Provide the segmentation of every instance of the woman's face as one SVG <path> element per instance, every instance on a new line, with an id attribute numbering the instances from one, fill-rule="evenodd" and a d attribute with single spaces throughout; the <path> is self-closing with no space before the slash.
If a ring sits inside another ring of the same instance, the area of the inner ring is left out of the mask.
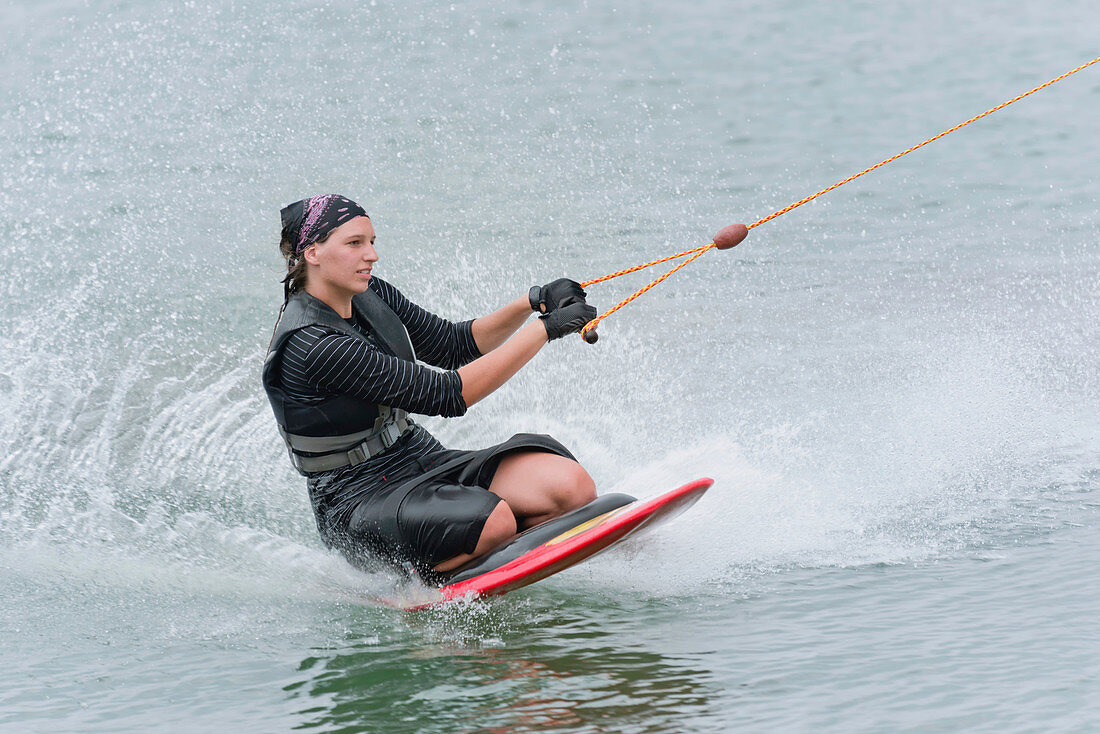
<path id="1" fill-rule="evenodd" d="M 309 285 L 337 295 L 349 297 L 366 291 L 369 286 L 372 267 L 379 258 L 374 248 L 375 234 L 370 218 L 359 216 L 334 229 L 326 240 L 307 247 L 302 255 L 311 267 L 308 276 Z"/>

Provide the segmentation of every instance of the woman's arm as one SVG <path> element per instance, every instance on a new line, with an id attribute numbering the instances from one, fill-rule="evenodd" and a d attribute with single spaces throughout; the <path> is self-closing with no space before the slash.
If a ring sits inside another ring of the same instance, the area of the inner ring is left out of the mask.
<path id="1" fill-rule="evenodd" d="M 558 308 L 520 330 L 518 334 L 496 349 L 457 370 L 458 375 L 462 383 L 461 396 L 467 407 L 477 402 L 497 389 L 537 354 L 547 342 L 577 332 L 597 315 L 596 309 L 582 301 Z"/>
<path id="2" fill-rule="evenodd" d="M 519 371 L 548 341 L 547 330 L 540 321 L 525 326 L 516 336 L 490 352 L 457 370 L 462 382 L 461 394 L 467 408 L 493 392 Z M 515 325 L 503 333 L 504 325 L 498 327 L 503 339 L 516 330 Z M 524 318 L 532 312 L 524 298 L 522 304 L 526 312 Z M 511 308 L 514 303 L 484 318 L 489 318 Z M 477 324 L 478 320 L 474 322 L 475 334 L 477 339 Z"/>
<path id="3" fill-rule="evenodd" d="M 424 309 L 407 298 L 395 287 L 378 277 L 372 277 L 370 287 L 395 313 L 407 329 L 418 359 L 428 364 L 445 369 L 452 370 L 481 356 L 471 331 L 472 321 L 450 322 Z"/>
<path id="4" fill-rule="evenodd" d="M 292 335 L 283 350 L 282 377 L 285 389 L 298 394 L 323 397 L 334 393 L 350 395 L 367 402 L 384 405 L 426 415 L 461 416 L 467 411 L 461 395 L 462 381 L 455 371 L 443 372 L 387 354 L 363 340 L 317 326 L 309 326 Z"/>
<path id="5" fill-rule="evenodd" d="M 489 314 L 474 320 L 471 327 L 475 343 L 482 354 L 487 355 L 502 344 L 525 323 L 532 313 L 528 296 L 523 296 Z"/>

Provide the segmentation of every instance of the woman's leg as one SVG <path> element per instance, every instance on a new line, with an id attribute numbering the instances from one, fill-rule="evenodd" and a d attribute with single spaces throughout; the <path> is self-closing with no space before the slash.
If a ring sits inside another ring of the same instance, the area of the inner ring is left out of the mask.
<path id="1" fill-rule="evenodd" d="M 450 571 L 492 550 L 510 539 L 517 533 L 584 505 L 596 498 L 595 485 L 588 473 L 574 460 L 544 451 L 522 451 L 506 455 L 500 462 L 488 489 L 503 499 L 494 509 L 486 521 L 473 552 L 452 557 L 435 565 L 434 570 L 440 572 Z"/>
<path id="2" fill-rule="evenodd" d="M 513 537 L 517 532 L 517 521 L 507 502 L 501 501 L 496 506 L 487 519 L 479 537 L 478 542 L 473 552 L 461 554 L 436 564 L 433 569 L 438 572 L 445 572 L 461 566 L 467 562 L 488 552 Z"/>
<path id="3" fill-rule="evenodd" d="M 500 461 L 489 490 L 505 500 L 515 517 L 520 532 L 593 501 L 596 497 L 595 485 L 588 473 L 576 461 L 556 454 L 540 451 L 523 451 L 509 454 Z"/>

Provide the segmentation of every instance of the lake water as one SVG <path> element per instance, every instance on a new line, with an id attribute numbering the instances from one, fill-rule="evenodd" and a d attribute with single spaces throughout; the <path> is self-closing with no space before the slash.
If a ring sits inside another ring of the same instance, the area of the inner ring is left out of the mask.
<path id="1" fill-rule="evenodd" d="M 648 497 L 702 475 L 717 483 L 686 516 L 591 562 L 503 598 L 405 614 L 373 603 L 395 580 L 356 572 L 319 542 L 302 480 L 288 465 L 258 378 L 281 295 L 277 209 L 303 196 L 337 190 L 364 204 L 378 228 L 379 273 L 420 303 L 453 319 L 476 317 L 559 275 L 587 279 L 706 243 L 721 225 L 753 221 L 1095 57 L 1100 21 L 1094 2 L 748 3 L 235 2 L 226 4 L 57 0 L 0 6 L 0 575 L 0 731 L 230 731 L 895 732 L 903 731 L 1086 732 L 1100 730 L 1100 144 L 1100 64 L 762 226 L 732 252 L 711 252 L 603 323 L 599 344 L 553 343 L 516 378 L 461 419 L 423 421 L 447 446 L 478 448 L 520 431 L 549 432 L 570 446 L 603 490 Z M 591 287 L 590 300 L 604 310 L 649 280 L 644 272 Z"/>

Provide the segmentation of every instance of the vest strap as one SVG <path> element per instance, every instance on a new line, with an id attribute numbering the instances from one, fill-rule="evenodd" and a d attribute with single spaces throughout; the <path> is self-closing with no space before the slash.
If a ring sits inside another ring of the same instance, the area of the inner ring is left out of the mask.
<path id="1" fill-rule="evenodd" d="M 288 446 L 291 460 L 297 470 L 303 474 L 321 472 L 360 464 L 388 449 L 413 425 L 404 410 L 396 409 L 391 412 L 378 430 L 336 437 L 311 437 L 289 434 L 280 427 L 280 431 Z M 304 455 L 317 452 L 328 452 L 317 456 Z M 348 440 L 357 441 L 348 449 Z"/>

